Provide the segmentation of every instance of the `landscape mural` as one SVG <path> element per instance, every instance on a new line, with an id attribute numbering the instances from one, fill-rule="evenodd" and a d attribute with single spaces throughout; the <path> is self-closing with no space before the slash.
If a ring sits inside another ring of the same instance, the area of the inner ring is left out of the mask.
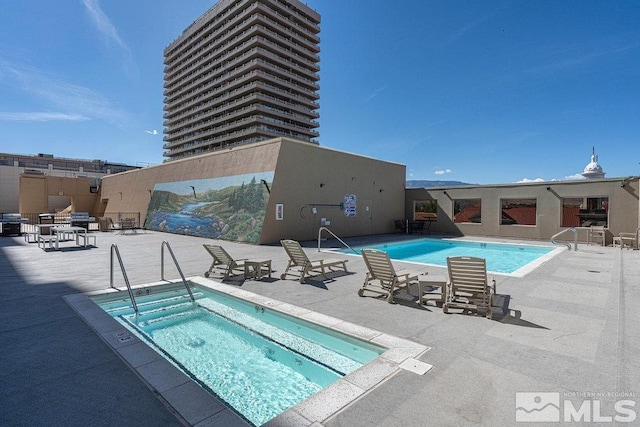
<path id="1" fill-rule="evenodd" d="M 262 229 L 270 187 L 275 172 L 265 172 L 206 179 L 202 179 L 155 184 L 145 222 L 145 228 L 152 230 L 203 237 L 253 243 L 258 243 Z"/>

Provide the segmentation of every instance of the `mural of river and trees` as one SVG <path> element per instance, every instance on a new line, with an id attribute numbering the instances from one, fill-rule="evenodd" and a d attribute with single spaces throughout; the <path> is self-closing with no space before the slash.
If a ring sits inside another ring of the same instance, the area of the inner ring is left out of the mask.
<path id="1" fill-rule="evenodd" d="M 182 181 L 155 184 L 145 223 L 147 229 L 172 233 L 252 243 L 258 243 L 262 229 L 268 197 L 268 189 L 273 179 L 274 171 L 217 178 Z"/>

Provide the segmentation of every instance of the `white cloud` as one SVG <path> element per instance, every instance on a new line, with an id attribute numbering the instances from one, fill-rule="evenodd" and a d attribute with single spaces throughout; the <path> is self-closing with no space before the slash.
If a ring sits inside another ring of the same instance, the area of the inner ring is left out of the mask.
<path id="1" fill-rule="evenodd" d="M 440 169 L 442 170 L 438 170 L 434 171 L 434 174 L 439 175 L 447 174 L 452 172 L 452 170 L 450 169 Z"/>
<path id="2" fill-rule="evenodd" d="M 386 85 L 377 89 L 365 100 L 365 104 L 375 98 L 375 97 L 386 89 L 388 85 Z"/>
<path id="3" fill-rule="evenodd" d="M 88 120 L 88 118 L 82 115 L 51 112 L 0 112 L 0 121 L 33 121 L 37 122 L 46 121 L 79 121 Z"/>
<path id="4" fill-rule="evenodd" d="M 120 37 L 116 29 L 112 24 L 109 19 L 104 13 L 100 7 L 97 0 L 83 0 L 83 4 L 84 4 L 99 32 L 109 39 L 114 41 L 123 48 L 128 50 L 127 46 Z"/>
<path id="5" fill-rule="evenodd" d="M 518 181 L 515 182 L 517 183 L 521 183 L 538 182 L 545 182 L 545 180 L 541 178 L 530 179 L 528 178 L 523 178 L 522 180 Z"/>
<path id="6" fill-rule="evenodd" d="M 49 120 L 77 120 L 102 119 L 113 123 L 122 124 L 127 120 L 127 113 L 115 107 L 102 95 L 86 87 L 66 82 L 55 76 L 50 75 L 33 68 L 12 64 L 0 63 L 9 84 L 13 84 L 29 95 L 34 96 L 49 103 L 58 112 L 52 113 L 31 112 L 13 113 L 6 113 L 5 120 L 9 120 L 10 115 L 14 115 L 12 120 L 27 120 L 30 116 L 33 120 L 42 121 L 49 115 Z"/>
<path id="7" fill-rule="evenodd" d="M 104 36 L 106 40 L 114 42 L 123 50 L 125 58 L 123 66 L 126 72 L 129 73 L 133 67 L 131 51 L 127 45 L 120 36 L 115 26 L 111 22 L 99 5 L 99 0 L 82 0 L 98 32 Z"/>
<path id="8" fill-rule="evenodd" d="M 565 177 L 566 180 L 582 180 L 586 178 L 579 173 L 576 174 L 568 176 Z"/>
<path id="9" fill-rule="evenodd" d="M 151 135 L 157 135 L 158 133 L 159 132 L 155 129 L 151 130 L 145 130 L 145 132 Z"/>

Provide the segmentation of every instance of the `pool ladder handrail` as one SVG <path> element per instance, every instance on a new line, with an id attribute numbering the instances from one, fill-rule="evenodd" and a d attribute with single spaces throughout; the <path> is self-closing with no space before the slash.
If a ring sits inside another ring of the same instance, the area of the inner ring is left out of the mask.
<path id="1" fill-rule="evenodd" d="M 195 302 L 195 299 L 191 290 L 187 283 L 187 282 L 183 273 L 172 250 L 168 242 L 164 240 L 161 245 L 161 280 L 165 280 L 164 277 L 164 248 L 166 247 L 170 254 L 179 273 L 183 283 L 192 301 Z"/>
<path id="2" fill-rule="evenodd" d="M 578 251 L 578 239 L 577 232 L 576 228 L 571 227 L 563 230 L 557 233 L 551 237 L 550 241 L 555 245 L 559 244 L 563 244 L 567 245 L 568 249 L 571 250 L 571 244 L 567 242 L 563 242 L 557 243 L 556 238 L 565 233 L 569 231 L 573 233 L 574 237 L 574 251 Z"/>
<path id="3" fill-rule="evenodd" d="M 116 244 L 112 244 L 110 251 L 110 287 L 115 289 L 113 285 L 114 281 L 114 270 L 113 266 L 114 256 L 114 251 L 117 256 L 127 289 L 136 315 L 138 312 L 138 308 L 134 296 L 122 259 L 120 255 L 119 250 Z"/>
<path id="4" fill-rule="evenodd" d="M 327 228 L 323 226 L 319 228 L 318 235 L 318 252 L 320 252 L 321 246 L 321 237 L 322 231 L 326 231 L 330 234 L 336 239 L 340 242 L 346 247 L 358 255 L 362 255 L 359 252 L 352 248 L 335 234 Z"/>

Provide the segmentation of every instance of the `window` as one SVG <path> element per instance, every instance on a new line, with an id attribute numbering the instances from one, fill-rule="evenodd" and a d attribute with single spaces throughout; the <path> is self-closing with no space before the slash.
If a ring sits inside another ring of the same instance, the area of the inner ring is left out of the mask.
<path id="1" fill-rule="evenodd" d="M 502 199 L 501 204 L 502 208 L 501 213 L 501 225 L 536 225 L 536 206 L 537 202 L 536 199 Z"/>
<path id="2" fill-rule="evenodd" d="M 577 197 L 573 198 L 562 198 L 562 227 L 588 227 L 593 225 L 598 226 L 608 226 L 608 197 Z"/>
<path id="3" fill-rule="evenodd" d="M 481 223 L 481 199 L 461 199 L 459 200 L 454 200 L 454 223 Z"/>
<path id="4" fill-rule="evenodd" d="M 423 201 L 414 201 L 414 221 L 437 221 L 437 212 L 438 208 L 437 204 L 437 200 L 425 200 Z"/>

